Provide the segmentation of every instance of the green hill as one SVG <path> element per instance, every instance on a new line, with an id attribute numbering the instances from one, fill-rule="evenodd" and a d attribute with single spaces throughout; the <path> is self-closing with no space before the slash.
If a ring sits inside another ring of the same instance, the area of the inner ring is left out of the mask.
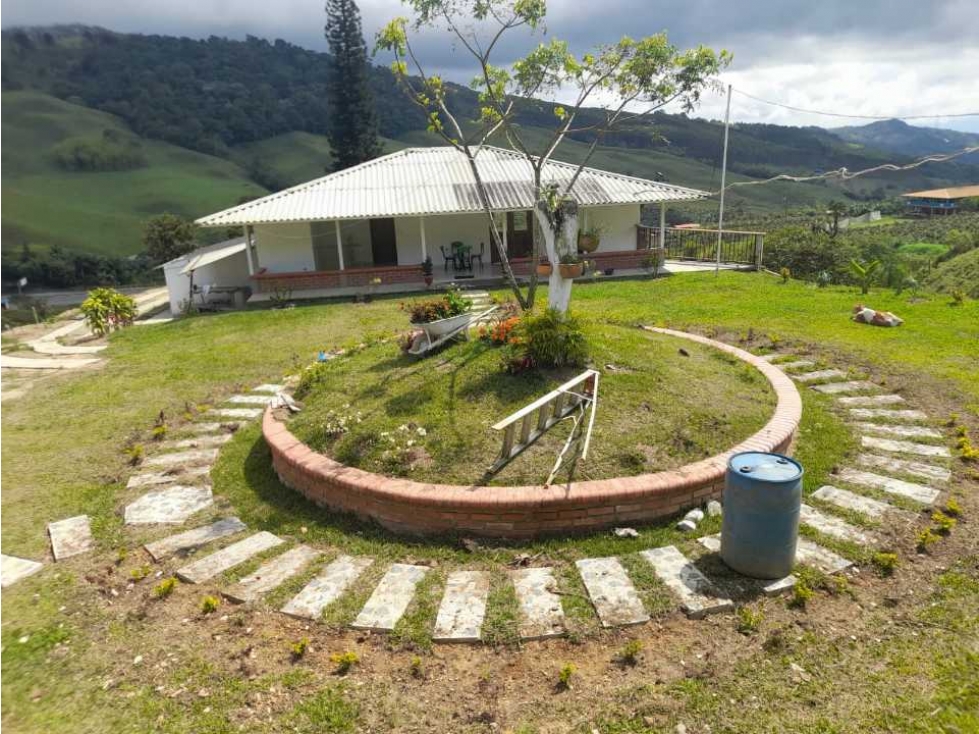
<path id="1" fill-rule="evenodd" d="M 33 92 L 2 92 L 2 209 L 2 239 L 4 252 L 27 244 L 43 246 L 57 245 L 100 254 L 132 254 L 141 250 L 142 223 L 148 218 L 166 210 L 192 218 L 265 193 L 237 164 L 160 141 L 138 138 L 118 117 Z M 133 141 L 146 163 L 142 167 L 127 170 L 93 171 L 66 170 L 55 161 L 54 148 L 68 139 L 100 140 L 107 132 Z"/>
<path id="2" fill-rule="evenodd" d="M 926 281 L 927 288 L 941 292 L 950 293 L 954 291 L 964 291 L 970 298 L 979 299 L 979 247 L 969 251 L 948 260 L 937 266 Z"/>

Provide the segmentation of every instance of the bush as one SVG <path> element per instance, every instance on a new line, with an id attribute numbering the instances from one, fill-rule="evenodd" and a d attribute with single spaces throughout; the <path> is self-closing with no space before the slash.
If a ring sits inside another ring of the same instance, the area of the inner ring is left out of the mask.
<path id="1" fill-rule="evenodd" d="M 334 653 L 330 656 L 330 660 L 337 666 L 336 671 L 340 674 L 346 674 L 354 665 L 359 662 L 359 656 L 354 652 L 350 651 L 343 653 Z"/>
<path id="2" fill-rule="evenodd" d="M 584 365 L 588 354 L 586 338 L 579 322 L 575 317 L 561 313 L 553 309 L 548 309 L 538 315 L 525 315 L 522 319 L 518 331 L 518 335 L 533 366 L 540 368 L 558 368 L 572 366 L 576 367 Z"/>
<path id="3" fill-rule="evenodd" d="M 169 577 L 156 585 L 153 590 L 153 596 L 156 598 L 161 599 L 169 597 L 175 590 L 177 585 L 177 579 L 174 577 Z"/>
<path id="4" fill-rule="evenodd" d="M 112 331 L 132 324 L 138 314 L 138 310 L 134 299 L 110 288 L 96 288 L 90 292 L 80 308 L 91 331 L 97 335 L 102 336 Z"/>
<path id="5" fill-rule="evenodd" d="M 131 138 L 123 138 L 114 131 L 106 130 L 102 138 L 80 137 L 68 138 L 55 145 L 52 151 L 56 164 L 67 171 L 97 172 L 127 170 L 143 167 L 147 162 L 138 141 Z"/>
<path id="6" fill-rule="evenodd" d="M 471 307 L 472 301 L 462 296 L 459 291 L 454 289 L 448 291 L 445 295 L 439 298 L 422 301 L 410 304 L 401 304 L 401 309 L 408 312 L 410 322 L 414 324 L 431 322 L 459 315 L 468 311 Z"/>

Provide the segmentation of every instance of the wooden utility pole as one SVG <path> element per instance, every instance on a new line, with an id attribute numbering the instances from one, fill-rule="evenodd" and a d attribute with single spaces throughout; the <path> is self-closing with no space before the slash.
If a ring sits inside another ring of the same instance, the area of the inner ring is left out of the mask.
<path id="1" fill-rule="evenodd" d="M 730 112 L 732 87 L 729 83 L 727 87 L 727 98 L 725 118 L 721 181 L 718 226 L 715 276 L 719 275 L 719 271 L 721 260 L 721 251 L 725 196 L 726 182 L 726 173 L 728 149 Z"/>

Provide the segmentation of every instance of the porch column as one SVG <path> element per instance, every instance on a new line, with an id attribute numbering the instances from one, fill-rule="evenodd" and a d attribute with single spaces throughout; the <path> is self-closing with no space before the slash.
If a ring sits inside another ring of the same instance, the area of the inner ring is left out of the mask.
<path id="1" fill-rule="evenodd" d="M 659 221 L 659 249 L 665 249 L 665 238 L 666 216 L 666 207 L 665 202 L 660 202 Z"/>
<path id="2" fill-rule="evenodd" d="M 344 262 L 342 248 L 342 242 L 340 221 L 335 219 L 335 230 L 337 247 L 339 270 L 344 270 Z"/>
<path id="3" fill-rule="evenodd" d="M 248 271 L 249 276 L 254 275 L 255 269 L 254 265 L 252 248 L 253 238 L 253 229 L 251 225 L 245 225 L 245 233 L 246 255 Z"/>
<path id="4" fill-rule="evenodd" d="M 509 257 L 508 240 L 507 236 L 508 230 L 508 226 L 509 212 L 503 212 L 502 217 L 503 221 L 502 226 L 502 238 L 503 250 Z"/>
<path id="5" fill-rule="evenodd" d="M 422 261 L 424 262 L 428 258 L 427 249 L 427 245 L 425 225 L 425 220 L 424 216 L 419 216 L 420 236 L 422 255 Z"/>

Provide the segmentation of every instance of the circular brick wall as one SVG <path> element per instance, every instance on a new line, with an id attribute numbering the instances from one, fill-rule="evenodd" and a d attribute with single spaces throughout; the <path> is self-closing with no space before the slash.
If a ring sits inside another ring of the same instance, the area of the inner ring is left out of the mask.
<path id="1" fill-rule="evenodd" d="M 623 478 L 579 482 L 552 486 L 468 486 L 429 484 L 375 474 L 338 463 L 303 444 L 267 409 L 263 418 L 263 435 L 271 450 L 273 465 L 282 482 L 318 504 L 373 520 L 392 531 L 409 534 L 461 533 L 483 536 L 520 538 L 580 532 L 619 525 L 641 523 L 676 513 L 721 496 L 728 458 L 738 452 L 753 451 L 788 453 L 801 417 L 801 398 L 793 382 L 778 368 L 744 350 L 700 336 L 667 329 L 648 328 L 652 331 L 705 344 L 740 358 L 763 373 L 776 392 L 777 404 L 773 416 L 761 430 L 728 451 L 674 470 Z"/>

